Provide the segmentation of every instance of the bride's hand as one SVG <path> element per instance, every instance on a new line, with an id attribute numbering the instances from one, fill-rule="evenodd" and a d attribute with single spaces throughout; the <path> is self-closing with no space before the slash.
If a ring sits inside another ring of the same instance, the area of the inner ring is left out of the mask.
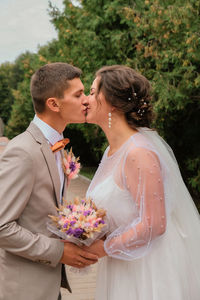
<path id="1" fill-rule="evenodd" d="M 107 254 L 104 249 L 104 241 L 102 240 L 98 240 L 96 241 L 90 246 L 89 247 L 85 246 L 84 245 L 83 249 L 91 253 L 95 254 L 100 258 L 105 257 L 103 256 L 107 256 Z"/>

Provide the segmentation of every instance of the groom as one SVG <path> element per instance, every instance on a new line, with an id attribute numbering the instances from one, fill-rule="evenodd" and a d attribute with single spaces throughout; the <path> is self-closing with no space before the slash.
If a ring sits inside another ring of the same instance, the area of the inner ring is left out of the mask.
<path id="1" fill-rule="evenodd" d="M 84 87 L 80 79 L 81 71 L 77 68 L 65 63 L 53 63 L 41 67 L 31 78 L 31 94 L 36 115 L 25 132 L 11 140 L 0 158 L 0 300 L 58 300 L 60 285 L 70 289 L 65 273 L 63 263 L 78 268 L 97 262 L 97 256 L 89 253 L 70 243 L 64 243 L 47 230 L 48 215 L 56 215 L 56 207 L 59 206 L 62 197 L 65 184 L 65 180 L 62 168 L 61 155 L 60 151 L 52 153 L 51 146 L 63 138 L 62 133 L 68 123 L 81 123 L 85 121 L 85 106 L 83 105 L 85 100 Z"/>

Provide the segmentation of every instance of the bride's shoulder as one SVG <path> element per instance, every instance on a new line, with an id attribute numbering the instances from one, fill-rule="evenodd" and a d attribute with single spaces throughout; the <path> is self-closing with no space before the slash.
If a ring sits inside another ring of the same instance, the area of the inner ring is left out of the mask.
<path id="1" fill-rule="evenodd" d="M 137 152 L 138 150 L 139 152 L 138 148 L 143 149 L 144 149 L 145 152 L 145 149 L 150 150 L 154 150 L 153 144 L 151 142 L 147 137 L 139 132 L 131 136 L 129 145 L 128 149 L 129 148 L 133 150 Z"/>
<path id="2" fill-rule="evenodd" d="M 153 148 L 148 148 L 140 146 L 132 146 L 134 147 L 129 147 L 129 149 L 127 149 L 126 158 L 128 159 L 139 158 L 137 159 L 142 158 L 145 156 L 157 156 L 156 151 L 155 152 Z"/>
<path id="3" fill-rule="evenodd" d="M 150 142 L 144 137 L 137 135 L 137 137 L 133 137 L 132 144 L 131 142 L 128 148 L 127 147 L 125 158 L 126 156 L 126 163 L 141 162 L 146 163 L 157 160 L 158 162 L 159 160 L 158 155 L 156 150 Z M 138 136 L 139 136 L 139 140 L 138 137 Z"/>

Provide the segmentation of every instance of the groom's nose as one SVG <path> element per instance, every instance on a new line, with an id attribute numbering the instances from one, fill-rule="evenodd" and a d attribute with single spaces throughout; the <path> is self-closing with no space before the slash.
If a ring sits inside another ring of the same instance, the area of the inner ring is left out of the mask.
<path id="1" fill-rule="evenodd" d="M 82 102 L 83 105 L 87 107 L 89 105 L 89 101 L 88 96 L 84 95 Z"/>

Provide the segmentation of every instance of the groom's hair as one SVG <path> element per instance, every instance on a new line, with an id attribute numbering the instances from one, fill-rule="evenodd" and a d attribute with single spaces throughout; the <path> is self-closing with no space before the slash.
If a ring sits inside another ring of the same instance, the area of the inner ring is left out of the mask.
<path id="1" fill-rule="evenodd" d="M 38 69 L 33 75 L 31 79 L 30 90 L 35 111 L 39 113 L 44 112 L 45 108 L 45 104 L 47 99 L 53 97 L 57 98 L 61 98 L 64 96 L 64 92 L 69 86 L 69 81 L 75 78 L 80 78 L 82 71 L 78 68 L 66 63 L 57 62 L 53 63 L 47 64 Z"/>

